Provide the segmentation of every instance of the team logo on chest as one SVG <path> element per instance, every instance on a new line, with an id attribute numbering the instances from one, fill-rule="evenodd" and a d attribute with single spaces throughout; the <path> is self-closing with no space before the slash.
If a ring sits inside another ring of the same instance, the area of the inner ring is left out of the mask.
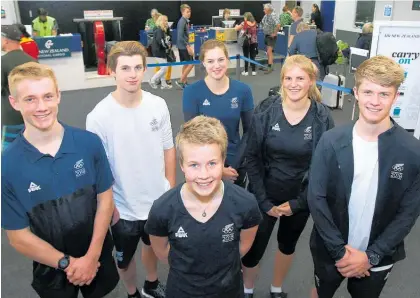
<path id="1" fill-rule="evenodd" d="M 236 97 L 235 97 L 231 99 L 231 108 L 233 109 L 237 109 L 239 106 L 238 102 L 238 98 Z"/>
<path id="2" fill-rule="evenodd" d="M 304 130 L 304 140 L 312 140 L 312 126 L 310 126 L 308 127 Z"/>
<path id="3" fill-rule="evenodd" d="M 74 167 L 76 178 L 78 178 L 86 174 L 86 170 L 84 166 L 84 162 L 82 158 L 81 160 L 79 160 L 75 163 Z"/>
<path id="4" fill-rule="evenodd" d="M 159 130 L 158 121 L 157 122 L 156 118 L 153 118 L 151 122 L 150 121 L 151 130 L 154 132 Z"/>
<path id="5" fill-rule="evenodd" d="M 390 177 L 391 179 L 395 179 L 402 180 L 403 176 L 404 164 L 402 163 L 400 164 L 396 164 L 392 166 L 391 174 Z"/>
<path id="6" fill-rule="evenodd" d="M 29 187 L 28 190 L 29 193 L 36 191 L 42 190 L 40 189 L 42 188 L 38 185 L 32 182 L 31 182 Z"/>
<path id="7" fill-rule="evenodd" d="M 187 234 L 182 227 L 181 225 L 178 230 L 175 234 L 175 237 L 180 238 L 188 238 L 188 235 Z"/>
<path id="8" fill-rule="evenodd" d="M 225 242 L 230 242 L 234 240 L 234 224 L 233 223 L 226 225 L 222 230 L 222 242 L 227 243 Z"/>

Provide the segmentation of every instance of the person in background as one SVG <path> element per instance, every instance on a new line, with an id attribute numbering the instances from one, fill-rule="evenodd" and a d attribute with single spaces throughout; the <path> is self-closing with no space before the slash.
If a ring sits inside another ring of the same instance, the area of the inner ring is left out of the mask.
<path id="1" fill-rule="evenodd" d="M 18 29 L 20 30 L 22 34 L 20 42 L 21 48 L 22 46 L 23 51 L 35 59 L 38 60 L 39 53 L 39 49 L 37 44 L 31 37 L 26 28 L 23 24 L 17 24 Z"/>
<path id="2" fill-rule="evenodd" d="M 222 20 L 228 21 L 229 19 L 230 21 L 230 17 L 231 13 L 229 9 L 227 8 L 225 8 L 223 12 L 223 15 Z"/>
<path id="3" fill-rule="evenodd" d="M 236 160 L 241 138 L 239 133 L 240 123 L 241 121 L 244 134 L 248 132 L 250 122 L 254 106 L 253 97 L 250 87 L 242 82 L 231 79 L 227 76 L 228 64 L 229 62 L 227 48 L 223 42 L 216 40 L 208 40 L 202 46 L 200 52 L 200 60 L 203 64 L 206 70 L 207 74 L 204 80 L 198 81 L 184 89 L 183 96 L 183 108 L 184 120 L 187 121 L 199 115 L 204 115 L 217 118 L 221 121 L 227 130 L 228 138 L 228 143 L 227 156 L 223 173 L 224 179 L 237 183 L 239 185 L 244 186 L 246 175 L 239 175 Z"/>
<path id="4" fill-rule="evenodd" d="M 17 25 L 1 25 L 1 50 L 6 53 L 1 58 L 1 108 L 2 150 L 6 149 L 9 144 L 15 139 L 24 127 L 23 123 L 24 123 L 21 113 L 15 110 L 11 105 L 9 99 L 10 94 L 9 89 L 8 77 L 10 73 L 15 67 L 28 62 L 32 62 L 36 60 L 23 51 L 20 44 L 22 34 Z"/>
<path id="5" fill-rule="evenodd" d="M 156 22 L 160 14 L 157 9 L 152 9 L 151 12 L 151 18 L 147 19 L 145 25 L 145 29 L 146 31 L 150 31 L 154 29 L 156 26 Z"/>
<path id="6" fill-rule="evenodd" d="M 177 46 L 179 53 L 180 61 L 190 61 L 194 60 L 194 51 L 193 47 L 189 43 L 189 20 L 191 16 L 191 7 L 186 4 L 181 4 L 180 9 L 182 16 L 178 22 L 177 27 Z M 187 79 L 188 75 L 191 71 L 195 65 L 183 65 L 182 70 L 181 78 L 175 82 L 180 89 L 184 89 L 187 85 Z"/>
<path id="7" fill-rule="evenodd" d="M 316 290 L 312 292 L 312 297 L 332 298 L 342 282 L 348 277 L 347 288 L 352 298 L 379 298 L 395 263 L 405 259 L 404 240 L 409 234 L 420 214 L 420 141 L 395 122 L 390 116 L 390 112 L 399 95 L 398 90 L 404 80 L 404 69 L 391 58 L 379 55 L 365 61 L 356 69 L 354 93 L 359 109 L 359 116 L 357 122 L 335 128 L 323 134 L 315 151 L 311 166 L 307 201 L 314 224 L 310 239 L 310 248 L 314 264 L 314 277 Z"/>
<path id="8" fill-rule="evenodd" d="M 243 51 L 244 57 L 254 60 L 257 54 L 257 24 L 254 17 L 250 12 L 244 13 L 244 21 L 239 25 L 235 26 L 236 31 L 243 31 L 240 33 L 245 35 L 245 39 L 242 47 Z M 245 67 L 242 73 L 243 76 L 248 76 L 248 68 L 249 62 L 245 60 L 244 65 Z M 256 68 L 256 64 L 251 64 L 252 74 L 253 76 L 257 75 Z"/>
<path id="9" fill-rule="evenodd" d="M 306 195 L 308 180 L 308 173 L 313 154 L 322 134 L 333 127 L 334 123 L 329 109 L 321 103 L 321 95 L 316 85 L 317 70 L 311 60 L 302 55 L 294 55 L 286 59 L 281 71 L 281 86 L 280 95 L 275 98 L 269 97 L 257 107 L 252 120 L 251 127 L 248 137 L 248 145 L 245 156 L 247 163 L 246 167 L 250 183 L 250 188 L 256 197 L 263 215 L 263 220 L 260 225 L 253 245 L 247 254 L 242 258 L 244 278 L 245 298 L 252 298 L 254 286 L 259 269 L 258 265 L 263 256 L 278 218 L 279 222 L 277 234 L 278 248 L 275 253 L 274 270 L 270 293 L 270 298 L 284 298 L 288 295 L 283 292 L 282 285 L 292 263 L 295 251 L 296 244 L 305 226 L 309 216 L 309 212 L 306 202 Z"/>
<path id="10" fill-rule="evenodd" d="M 56 36 L 59 28 L 58 29 L 58 24 L 55 18 L 48 16 L 48 12 L 43 8 L 39 8 L 38 11 L 38 17 L 33 20 L 32 23 L 32 32 L 33 36 L 45 37 L 46 36 Z"/>
<path id="11" fill-rule="evenodd" d="M 287 5 L 285 5 L 282 10 L 283 11 L 281 15 L 280 14 L 279 19 L 281 27 L 283 27 L 287 25 L 291 25 L 293 22 L 292 16 L 290 11 Z"/>
<path id="12" fill-rule="evenodd" d="M 277 34 L 280 28 L 279 17 L 275 13 L 272 4 L 266 3 L 264 6 L 264 16 L 261 22 L 265 38 L 264 37 L 264 42 L 266 46 L 267 55 L 268 61 L 268 68 L 265 72 L 267 75 L 273 71 L 273 64 L 274 56 L 273 51 L 276 44 L 277 38 Z"/>
<path id="13" fill-rule="evenodd" d="M 113 241 L 109 228 L 114 208 L 112 189 L 114 179 L 103 144 L 97 135 L 82 129 L 71 127 L 58 121 L 59 105 L 61 97 L 55 74 L 48 66 L 34 62 L 30 62 L 18 66 L 12 70 L 9 76 L 10 92 L 10 104 L 21 113 L 25 123 L 25 129 L 2 154 L 1 171 L 1 223 L 11 245 L 17 252 L 33 261 L 32 271 L 33 277 L 32 286 L 40 298 L 77 298 L 80 290 L 85 298 L 93 298 L 104 297 L 117 286 L 119 279 L 115 263 L 112 257 Z"/>
<path id="14" fill-rule="evenodd" d="M 371 23 L 367 23 L 363 25 L 362 32 L 359 36 L 355 47 L 358 48 L 367 50 L 370 52 L 372 40 L 373 28 L 373 24 Z"/>
<path id="15" fill-rule="evenodd" d="M 303 14 L 303 10 L 300 6 L 296 6 L 292 11 L 292 18 L 294 22 L 292 24 L 290 28 L 289 34 L 288 45 L 289 48 L 292 43 L 294 38 L 297 33 L 296 31 L 299 24 L 299 23 L 303 21 L 303 17 L 302 19 Z"/>
<path id="16" fill-rule="evenodd" d="M 159 258 L 164 262 L 169 262 L 169 271 L 166 298 L 237 298 L 242 297 L 243 290 L 240 258 L 248 251 L 251 246 L 261 218 L 257 203 L 254 196 L 242 188 L 222 180 L 223 171 L 227 148 L 227 134 L 222 123 L 217 119 L 204 116 L 198 116 L 183 124 L 176 139 L 176 143 L 181 168 L 185 176 L 185 182 L 167 192 L 154 202 L 145 229 L 150 235 L 152 246 Z"/>
<path id="17" fill-rule="evenodd" d="M 305 22 L 300 22 L 297 28 L 297 34 L 293 40 L 293 41 L 289 48 L 289 55 L 301 54 L 312 60 L 311 61 L 315 64 L 319 71 L 319 78 L 322 82 L 326 74 L 325 71 L 325 67 L 321 66 L 318 59 L 318 55 L 316 42 L 317 32 L 316 30 L 311 30 L 309 26 Z"/>
<path id="18" fill-rule="evenodd" d="M 318 5 L 317 4 L 313 4 L 312 7 L 311 19 L 310 20 L 311 24 L 312 24 L 316 25 L 317 29 L 323 31 L 323 23 L 321 13 Z"/>
<path id="19" fill-rule="evenodd" d="M 161 62 L 165 63 L 169 61 L 170 62 L 174 62 L 172 55 L 171 57 L 172 50 L 172 46 L 171 37 L 168 26 L 168 19 L 166 15 L 161 15 L 156 22 L 156 26 L 154 29 L 152 47 L 152 51 L 153 57 L 160 58 Z M 172 85 L 167 84 L 166 80 L 161 80 L 165 73 L 169 66 L 163 66 L 154 75 L 149 81 L 150 86 L 154 89 L 158 89 L 157 82 L 161 81 L 161 89 L 171 89 Z"/>

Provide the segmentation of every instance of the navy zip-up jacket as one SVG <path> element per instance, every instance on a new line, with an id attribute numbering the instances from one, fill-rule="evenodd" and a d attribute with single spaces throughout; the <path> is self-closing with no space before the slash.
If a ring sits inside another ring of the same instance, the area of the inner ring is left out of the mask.
<path id="1" fill-rule="evenodd" d="M 393 127 L 379 136 L 378 141 L 378 155 L 379 171 L 377 195 L 369 242 L 367 250 L 371 251 L 379 255 L 381 260 L 378 266 L 382 266 L 394 263 L 405 258 L 405 253 L 403 240 L 409 233 L 420 213 L 420 142 L 395 123 Z M 336 128 L 325 133 L 319 142 L 312 160 L 308 193 L 308 205 L 314 221 L 314 227 L 311 237 L 311 250 L 316 256 L 318 262 L 329 263 L 339 260 L 344 256 L 348 238 L 349 222 L 348 209 L 354 172 L 354 165 L 352 139 L 352 132 L 354 123 Z"/>
<path id="2" fill-rule="evenodd" d="M 281 100 L 280 96 L 274 96 L 266 99 L 255 109 L 250 130 L 247 137 L 247 146 L 245 155 L 246 161 L 246 168 L 250 184 L 250 188 L 256 197 L 258 201 L 260 208 L 263 212 L 267 212 L 275 205 L 267 199 L 265 185 L 265 179 L 272 165 L 268 164 L 266 157 L 265 137 L 273 125 L 277 123 L 279 118 L 284 117 L 281 107 Z M 312 127 L 313 131 L 313 145 L 312 152 L 314 152 L 315 148 L 323 133 L 328 130 L 334 127 L 334 122 L 328 108 L 321 103 L 316 102 L 316 113 Z M 306 173 L 302 181 L 300 193 L 297 198 L 289 201 L 291 209 L 294 214 L 300 211 L 308 209 L 306 199 L 308 180 L 308 173 Z"/>

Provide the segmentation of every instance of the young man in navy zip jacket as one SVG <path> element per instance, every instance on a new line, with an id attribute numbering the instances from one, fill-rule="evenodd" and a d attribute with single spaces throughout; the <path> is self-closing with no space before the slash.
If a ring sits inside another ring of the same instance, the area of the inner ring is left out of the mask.
<path id="1" fill-rule="evenodd" d="M 335 128 L 323 134 L 312 159 L 308 195 L 308 203 L 314 222 L 314 228 L 311 235 L 310 246 L 314 262 L 316 291 L 311 292 L 313 297 L 332 298 L 336 290 L 344 279 L 348 278 L 348 290 L 353 298 L 372 298 L 379 297 L 394 263 L 405 258 L 404 239 L 409 233 L 420 213 L 420 142 L 402 128 L 389 116 L 391 107 L 398 97 L 398 89 L 404 79 L 404 71 L 395 61 L 383 56 L 376 56 L 362 63 L 356 71 L 354 92 L 359 106 L 359 118 L 356 123 Z"/>

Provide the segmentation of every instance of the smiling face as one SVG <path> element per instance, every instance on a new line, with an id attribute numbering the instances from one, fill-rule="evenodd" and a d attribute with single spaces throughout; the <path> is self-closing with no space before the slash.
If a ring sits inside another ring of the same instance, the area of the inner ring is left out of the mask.
<path id="1" fill-rule="evenodd" d="M 21 112 L 24 122 L 26 127 L 32 127 L 42 131 L 49 131 L 57 121 L 58 110 L 58 106 L 60 102 L 60 95 L 54 82 L 51 78 L 45 78 L 35 79 L 27 78 L 29 79 L 24 79 L 16 84 L 16 90 L 12 93 L 16 96 L 10 96 L 9 99 L 11 104 L 14 109 Z"/>
<path id="2" fill-rule="evenodd" d="M 284 76 L 282 83 L 282 87 L 285 92 L 287 99 L 295 102 L 308 98 L 309 90 L 315 82 L 311 80 L 310 76 L 303 70 L 297 66 L 292 66 L 289 70 L 285 71 Z"/>
<path id="3" fill-rule="evenodd" d="M 219 46 L 214 48 L 206 51 L 205 56 L 204 54 L 203 64 L 209 77 L 216 80 L 221 80 L 225 75 L 227 71 L 228 63 L 228 58 L 223 50 Z"/>
<path id="4" fill-rule="evenodd" d="M 220 147 L 216 144 L 207 144 L 203 145 L 184 143 L 182 146 L 182 159 L 181 168 L 184 173 L 187 186 L 189 191 L 198 198 L 211 198 L 217 191 L 222 178 L 224 163 Z"/>
<path id="5" fill-rule="evenodd" d="M 144 74 L 145 70 L 145 66 L 143 64 L 143 60 L 141 55 L 135 55 L 131 56 L 122 56 L 118 57 L 115 71 L 110 72 L 116 79 L 117 88 L 124 90 L 130 93 L 134 93 L 138 92 L 141 88 L 141 84 Z"/>
<path id="6" fill-rule="evenodd" d="M 361 117 L 366 123 L 373 124 L 378 124 L 387 119 L 388 119 L 391 108 L 398 96 L 397 90 L 394 86 L 388 87 L 379 85 L 370 81 L 364 78 L 358 88 L 355 87 L 354 90 L 355 96 L 358 101 L 360 119 Z"/>

